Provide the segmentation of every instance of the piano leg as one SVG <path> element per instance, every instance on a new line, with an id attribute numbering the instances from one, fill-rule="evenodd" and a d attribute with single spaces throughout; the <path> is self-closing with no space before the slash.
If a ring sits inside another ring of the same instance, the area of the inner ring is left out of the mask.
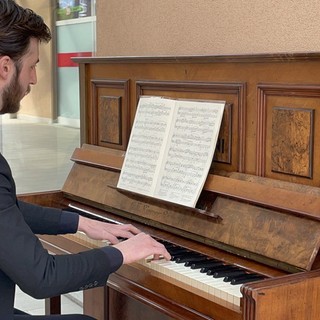
<path id="1" fill-rule="evenodd" d="M 107 320 L 109 319 L 107 313 L 108 306 L 106 305 L 107 287 L 97 287 L 99 288 L 95 288 L 83 291 L 83 302 L 84 300 L 83 308 L 84 314 L 91 316 L 96 319 L 100 319 Z"/>
<path id="2" fill-rule="evenodd" d="M 61 314 L 61 296 L 58 296 L 46 299 L 45 300 L 45 313 L 46 315 Z"/>

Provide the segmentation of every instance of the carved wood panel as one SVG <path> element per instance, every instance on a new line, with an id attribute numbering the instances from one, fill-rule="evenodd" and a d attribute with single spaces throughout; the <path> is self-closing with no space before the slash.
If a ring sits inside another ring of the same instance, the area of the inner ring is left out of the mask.
<path id="1" fill-rule="evenodd" d="M 272 128 L 271 163 L 272 171 L 275 172 L 290 174 L 311 178 L 312 176 L 313 155 L 312 151 L 313 129 L 313 116 L 314 110 L 274 107 L 272 110 Z"/>
<path id="2" fill-rule="evenodd" d="M 314 143 L 319 137 L 319 130 L 318 125 L 315 119 L 320 112 L 320 86 L 314 85 L 264 84 L 257 85 L 258 96 L 257 115 L 258 115 L 257 126 L 257 163 L 256 174 L 262 176 L 299 183 L 306 179 L 310 180 L 314 179 L 314 173 L 320 170 L 316 170 L 320 163 L 316 155 L 317 147 Z M 304 183 L 310 184 L 306 180 Z"/>
<path id="3" fill-rule="evenodd" d="M 86 142 L 96 145 L 106 147 L 110 147 L 118 149 L 125 150 L 128 140 L 128 135 L 129 129 L 128 125 L 129 109 L 129 80 L 106 80 L 95 79 L 91 81 L 92 102 L 87 111 L 90 121 L 90 125 L 88 126 L 89 134 L 88 132 L 89 141 Z"/>
<path id="4" fill-rule="evenodd" d="M 121 97 L 103 96 L 99 96 L 98 115 L 98 125 L 99 143 L 111 143 L 120 145 L 122 143 L 121 128 Z"/>
<path id="5" fill-rule="evenodd" d="M 319 75 L 320 69 L 320 57 L 318 53 L 312 54 L 302 53 L 291 55 L 281 54 L 249 56 L 141 57 L 99 57 L 80 59 L 81 125 L 82 143 L 99 144 L 112 149 L 125 150 L 134 118 L 136 105 L 140 95 L 160 95 L 174 98 L 224 100 L 230 104 L 230 114 L 231 124 L 222 126 L 211 173 L 240 172 L 312 186 L 320 186 L 320 146 L 317 142 L 320 138 L 320 123 L 317 119 L 320 105 Z M 287 167 L 281 170 L 280 159 L 275 160 L 276 154 L 284 160 L 284 156 L 273 148 L 277 142 L 273 138 L 273 109 L 277 107 L 313 110 L 313 136 L 308 155 L 304 154 L 304 163 L 310 159 L 310 168 L 301 170 L 296 167 L 292 170 Z M 98 104 L 97 94 L 102 97 L 120 97 L 121 129 L 113 137 L 105 130 L 99 138 L 95 127 L 95 115 L 91 105 Z M 125 93 L 111 84 L 118 82 L 119 89 L 121 79 L 127 79 Z M 92 92 L 92 79 L 105 84 L 105 88 L 94 86 L 96 91 Z M 223 129 L 227 127 L 231 128 L 231 136 L 228 137 L 228 130 Z M 227 147 L 228 138 L 230 143 Z"/>

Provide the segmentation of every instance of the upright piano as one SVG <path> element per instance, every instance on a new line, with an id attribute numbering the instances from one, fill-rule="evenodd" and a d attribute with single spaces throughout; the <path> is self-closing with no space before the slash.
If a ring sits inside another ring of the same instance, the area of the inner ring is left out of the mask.
<path id="1" fill-rule="evenodd" d="M 81 146 L 75 150 L 71 158 L 74 163 L 61 191 L 20 196 L 23 200 L 44 205 L 70 209 L 91 217 L 114 223 L 131 223 L 164 243 L 173 256 L 172 261 L 146 259 L 130 265 L 125 265 L 109 277 L 106 287 L 84 290 L 84 312 L 101 320 L 181 319 L 250 320 L 320 320 L 320 187 L 320 98 L 320 54 L 291 54 L 236 56 L 150 57 L 114 57 L 76 58 L 80 72 L 81 128 Z M 165 96 L 175 98 L 223 100 L 226 104 L 214 160 L 196 208 L 189 208 L 116 189 L 138 101 L 141 95 Z M 69 254 L 106 244 L 93 241 L 80 234 L 61 236 L 39 236 L 44 246 L 54 254 Z"/>

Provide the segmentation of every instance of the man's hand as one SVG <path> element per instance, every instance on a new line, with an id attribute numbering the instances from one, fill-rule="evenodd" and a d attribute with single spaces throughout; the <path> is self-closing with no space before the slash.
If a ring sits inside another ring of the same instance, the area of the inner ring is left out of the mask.
<path id="1" fill-rule="evenodd" d="M 97 240 L 107 240 L 111 242 L 111 244 L 115 244 L 119 243 L 119 238 L 130 238 L 140 233 L 139 229 L 130 224 L 117 225 L 117 224 L 108 223 L 91 219 L 81 216 L 79 216 L 78 230 L 83 232 L 92 239 Z"/>
<path id="2" fill-rule="evenodd" d="M 170 255 L 166 249 L 165 246 L 153 239 L 151 236 L 142 232 L 137 235 L 127 240 L 125 240 L 113 246 L 122 252 L 123 258 L 123 264 L 129 264 L 131 263 L 153 255 L 153 259 L 159 259 L 160 256 L 168 260 L 172 259 Z"/>

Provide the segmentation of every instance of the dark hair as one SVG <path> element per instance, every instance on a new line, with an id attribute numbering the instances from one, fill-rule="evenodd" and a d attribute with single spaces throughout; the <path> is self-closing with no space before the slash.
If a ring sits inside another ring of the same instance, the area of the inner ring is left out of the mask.
<path id="1" fill-rule="evenodd" d="M 48 27 L 44 22 L 42 18 L 30 9 L 24 8 L 15 3 L 13 0 L 0 0 L 0 56 L 6 55 L 18 63 L 22 56 L 27 52 L 31 38 L 35 38 L 42 42 L 49 42 L 51 39 L 51 33 Z"/>

